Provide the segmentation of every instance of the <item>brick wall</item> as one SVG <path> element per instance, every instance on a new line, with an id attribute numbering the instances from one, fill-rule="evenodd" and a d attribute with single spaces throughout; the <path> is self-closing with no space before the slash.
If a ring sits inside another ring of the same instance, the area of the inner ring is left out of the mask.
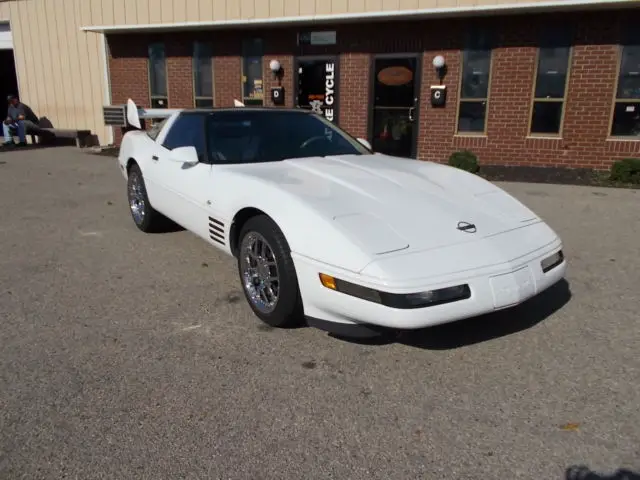
<path id="1" fill-rule="evenodd" d="M 339 115 L 339 124 L 348 130 L 353 137 L 368 138 L 368 102 L 361 100 L 368 96 L 370 58 L 368 54 L 348 52 L 341 55 L 340 60 L 339 93 L 340 110 Z"/>
<path id="2" fill-rule="evenodd" d="M 606 12 L 440 20 L 386 24 L 342 25 L 337 27 L 338 46 L 296 46 L 296 29 L 203 32 L 168 34 L 151 38 L 139 35 L 108 36 L 113 103 L 124 103 L 129 96 L 141 106 L 148 106 L 147 43 L 162 38 L 168 47 L 169 107 L 191 107 L 193 103 L 193 87 L 191 65 L 191 44 L 196 38 L 214 41 L 215 106 L 232 106 L 234 98 L 241 99 L 241 41 L 244 35 L 263 37 L 265 44 L 263 67 L 265 105 L 270 105 L 270 88 L 276 84 L 269 69 L 269 60 L 277 58 L 283 66 L 286 106 L 294 106 L 294 63 L 296 55 L 339 55 L 339 124 L 354 136 L 368 138 L 370 123 L 370 74 L 372 55 L 388 53 L 419 53 L 422 57 L 420 103 L 418 121 L 418 158 L 444 162 L 452 152 L 464 148 L 474 150 L 482 164 L 608 168 L 615 159 L 640 154 L 640 141 L 608 139 L 611 111 L 616 85 L 621 20 L 635 16 L 640 21 L 640 11 Z M 556 22 L 573 29 L 574 43 L 562 138 L 528 138 L 536 56 L 536 43 L 545 27 Z M 464 33 L 473 25 L 484 25 L 496 34 L 496 42 L 492 56 L 492 76 L 487 118 L 487 134 L 483 136 L 456 135 L 457 101 Z M 437 54 L 445 56 L 448 71 L 444 81 L 448 91 L 445 108 L 434 108 L 429 105 L 430 86 L 439 82 L 430 61 Z"/>
<path id="3" fill-rule="evenodd" d="M 264 105 L 272 105 L 270 97 L 270 92 L 272 87 L 278 86 L 278 79 L 274 79 L 269 65 L 271 60 L 276 59 L 280 62 L 282 69 L 282 76 L 280 81 L 285 91 L 285 107 L 293 107 L 295 103 L 294 96 L 294 52 L 292 48 L 296 43 L 296 36 L 295 31 L 289 30 L 278 30 L 274 31 L 262 31 L 252 32 L 252 36 L 264 38 L 265 45 L 265 49 L 263 61 L 263 85 L 265 98 Z"/>
<path id="4" fill-rule="evenodd" d="M 209 37 L 208 40 L 213 42 L 215 56 L 213 61 L 214 75 L 214 105 L 218 107 L 229 107 L 233 106 L 233 99 L 242 99 L 242 91 L 241 74 L 242 70 L 241 59 L 241 44 L 242 36 L 231 33 L 225 32 L 225 41 L 220 41 L 217 35 L 194 36 L 192 40 L 205 38 Z M 170 42 L 170 37 L 168 37 L 166 42 Z"/>

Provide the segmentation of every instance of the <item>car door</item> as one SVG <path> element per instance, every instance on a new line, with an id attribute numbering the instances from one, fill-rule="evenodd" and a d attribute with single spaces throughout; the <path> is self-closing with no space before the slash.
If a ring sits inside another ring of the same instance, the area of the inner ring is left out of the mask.
<path id="1" fill-rule="evenodd" d="M 204 238 L 208 238 L 208 229 L 202 219 L 206 214 L 212 167 L 207 158 L 204 125 L 205 114 L 198 112 L 183 112 L 174 121 L 164 136 L 158 139 L 157 153 L 153 156 L 151 168 L 153 172 L 153 176 L 165 193 L 160 201 L 163 213 L 180 225 Z M 194 165 L 173 161 L 170 156 L 173 149 L 186 146 L 192 146 L 196 148 L 200 161 Z"/>

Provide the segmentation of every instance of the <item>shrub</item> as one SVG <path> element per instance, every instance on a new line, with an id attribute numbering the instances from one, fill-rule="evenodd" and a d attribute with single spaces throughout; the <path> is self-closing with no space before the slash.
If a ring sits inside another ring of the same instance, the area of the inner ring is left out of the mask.
<path id="1" fill-rule="evenodd" d="M 450 156 L 448 161 L 449 165 L 472 173 L 477 173 L 480 169 L 477 157 L 474 153 L 468 150 L 463 150 L 461 151 L 455 152 Z"/>
<path id="2" fill-rule="evenodd" d="M 625 158 L 614 163 L 611 169 L 610 176 L 610 180 L 625 183 L 640 184 L 640 158 Z"/>

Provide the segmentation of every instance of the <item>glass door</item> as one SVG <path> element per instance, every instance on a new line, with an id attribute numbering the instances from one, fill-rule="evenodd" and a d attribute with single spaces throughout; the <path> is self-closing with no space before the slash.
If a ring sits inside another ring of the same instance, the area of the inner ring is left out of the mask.
<path id="1" fill-rule="evenodd" d="M 417 120 L 420 88 L 419 79 L 419 65 L 418 56 L 381 56 L 374 59 L 373 72 L 373 89 L 371 142 L 374 151 L 400 157 L 416 158 L 418 125 Z"/>

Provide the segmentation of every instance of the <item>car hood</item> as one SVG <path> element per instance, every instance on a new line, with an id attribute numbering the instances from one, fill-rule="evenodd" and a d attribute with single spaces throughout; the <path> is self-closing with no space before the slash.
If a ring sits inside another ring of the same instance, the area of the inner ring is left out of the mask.
<path id="1" fill-rule="evenodd" d="M 376 154 L 323 157 L 288 160 L 274 164 L 258 164 L 242 171 L 285 191 L 299 202 L 303 202 L 327 219 L 339 230 L 372 256 L 437 248 L 442 246 L 474 241 L 540 221 L 533 212 L 498 187 L 477 176 L 452 167 L 435 163 Z"/>

